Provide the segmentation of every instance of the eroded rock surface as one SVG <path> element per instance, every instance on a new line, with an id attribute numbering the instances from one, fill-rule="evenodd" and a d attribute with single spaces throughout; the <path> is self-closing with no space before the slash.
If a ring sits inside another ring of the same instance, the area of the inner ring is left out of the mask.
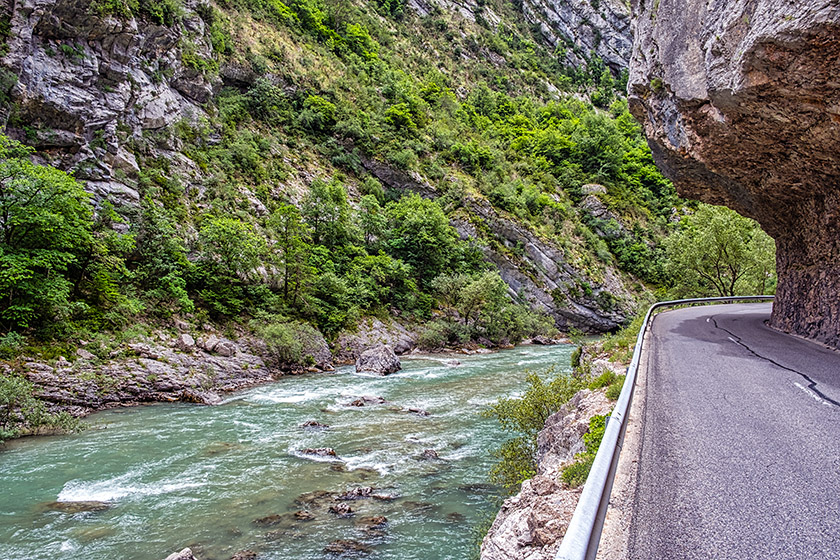
<path id="1" fill-rule="evenodd" d="M 779 284 L 771 322 L 774 327 L 840 347 L 840 225 L 840 159 L 837 147 L 840 143 L 840 7 L 836 0 L 793 2 L 786 0 L 680 0 L 642 1 L 633 2 L 636 30 L 629 85 L 631 110 L 643 125 L 657 162 L 683 195 L 714 204 L 724 204 L 758 221 L 776 241 Z"/>
<path id="2" fill-rule="evenodd" d="M 356 359 L 356 368 L 357 372 L 364 372 L 375 373 L 381 375 L 389 375 L 401 369 L 401 363 L 399 358 L 389 346 L 381 345 L 365 351 Z"/>

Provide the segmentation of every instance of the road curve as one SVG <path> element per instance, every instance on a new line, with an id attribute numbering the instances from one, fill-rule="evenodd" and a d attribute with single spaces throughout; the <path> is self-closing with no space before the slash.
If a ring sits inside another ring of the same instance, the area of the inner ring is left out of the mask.
<path id="1" fill-rule="evenodd" d="M 770 313 L 770 303 L 695 307 L 658 314 L 651 328 L 639 472 L 630 530 L 629 557 L 635 560 L 729 559 L 792 560 L 840 559 L 840 353 L 772 330 L 765 325 Z"/>

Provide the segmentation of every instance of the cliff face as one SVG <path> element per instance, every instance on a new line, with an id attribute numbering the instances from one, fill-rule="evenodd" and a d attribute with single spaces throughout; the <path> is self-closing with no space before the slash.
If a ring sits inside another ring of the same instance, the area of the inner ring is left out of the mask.
<path id="1" fill-rule="evenodd" d="M 204 113 L 199 105 L 207 102 L 213 94 L 213 83 L 202 70 L 186 65 L 184 60 L 211 59 L 203 20 L 194 12 L 195 2 L 185 2 L 185 18 L 177 26 L 139 25 L 138 20 L 96 16 L 90 13 L 88 1 L 50 0 L 21 0 L 12 3 L 8 52 L 2 65 L 18 77 L 9 94 L 14 103 L 8 117 L 7 132 L 37 148 L 42 156 L 61 169 L 73 171 L 100 200 L 106 199 L 117 205 L 137 202 L 140 198 L 133 182 L 139 169 L 135 155 L 126 147 L 134 140 L 166 128 L 183 118 L 194 118 Z M 176 160 L 173 146 L 162 143 L 158 153 Z"/>
<path id="2" fill-rule="evenodd" d="M 564 64 L 576 66 L 585 65 L 588 57 L 593 53 L 599 57 L 616 73 L 627 68 L 631 51 L 632 40 L 629 9 L 623 0 L 523 0 L 522 5 L 523 12 L 530 23 L 538 26 L 542 35 L 554 46 L 563 48 L 562 53 Z"/>
<path id="3" fill-rule="evenodd" d="M 774 327 L 840 347 L 840 215 L 837 210 L 840 205 L 840 158 L 836 149 L 840 140 L 840 6 L 833 0 L 794 2 L 783 0 L 653 0 L 637 0 L 633 4 L 636 29 L 629 85 L 631 110 L 643 126 L 658 164 L 683 195 L 714 204 L 724 204 L 758 221 L 776 241 L 779 285 L 771 322 Z"/>

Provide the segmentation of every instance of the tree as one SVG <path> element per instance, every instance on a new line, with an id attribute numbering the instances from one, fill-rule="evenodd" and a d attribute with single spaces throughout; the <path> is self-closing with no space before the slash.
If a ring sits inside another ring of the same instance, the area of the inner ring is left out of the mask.
<path id="1" fill-rule="evenodd" d="M 376 197 L 371 194 L 363 196 L 360 201 L 359 223 L 361 227 L 364 238 L 365 245 L 372 249 L 380 240 L 384 232 L 387 225 L 387 219 Z"/>
<path id="2" fill-rule="evenodd" d="M 388 207 L 387 212 L 390 229 L 388 233 L 387 246 L 392 255 L 411 265 L 415 274 L 423 282 L 428 282 L 450 265 L 453 257 L 457 252 L 457 235 L 437 202 L 425 199 L 416 194 L 409 194 Z"/>
<path id="3" fill-rule="evenodd" d="M 312 268 L 309 264 L 310 240 L 310 229 L 303 221 L 300 212 L 295 206 L 287 204 L 281 204 L 272 214 L 267 223 L 268 229 L 273 235 L 274 244 L 272 249 L 282 273 L 282 290 L 284 299 L 296 306 L 304 286 L 313 273 Z"/>
<path id="4" fill-rule="evenodd" d="M 38 326 L 67 312 L 73 284 L 68 276 L 68 267 L 80 264 L 79 255 L 95 244 L 92 232 L 92 209 L 88 195 L 72 176 L 52 167 L 35 165 L 29 159 L 32 149 L 0 134 L 0 321 L 5 328 L 19 329 Z"/>
<path id="5" fill-rule="evenodd" d="M 314 243 L 334 247 L 345 243 L 352 238 L 350 226 L 350 207 L 348 202 L 346 189 L 341 182 L 334 180 L 328 183 L 317 178 L 310 186 L 310 191 L 302 204 L 302 214 L 306 221 L 312 228 L 312 238 Z"/>
<path id="6" fill-rule="evenodd" d="M 664 241 L 667 258 L 667 270 L 670 275 L 674 293 L 677 297 L 698 296 L 727 296 L 772 293 L 775 289 L 775 252 L 773 242 L 753 220 L 742 217 L 728 208 L 702 205 L 696 213 L 684 219 L 679 230 Z"/>

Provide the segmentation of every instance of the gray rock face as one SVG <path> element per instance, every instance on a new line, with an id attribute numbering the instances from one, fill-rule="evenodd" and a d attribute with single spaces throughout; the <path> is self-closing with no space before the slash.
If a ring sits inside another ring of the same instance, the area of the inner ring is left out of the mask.
<path id="1" fill-rule="evenodd" d="M 25 363 L 25 375 L 36 387 L 37 396 L 46 402 L 52 411 L 64 410 L 79 416 L 99 410 L 127 404 L 180 401 L 204 404 L 218 404 L 221 400 L 218 393 L 236 390 L 273 380 L 276 373 L 268 368 L 260 357 L 246 351 L 244 347 L 231 356 L 213 355 L 200 352 L 183 352 L 175 349 L 172 341 L 164 341 L 160 345 L 144 343 L 132 344 L 115 352 L 114 359 L 102 362 L 84 359 L 72 364 L 65 360 L 59 360 L 53 365 L 34 361 Z M 0 363 L 0 372 L 5 367 Z"/>
<path id="2" fill-rule="evenodd" d="M 381 375 L 388 375 L 401 369 L 401 361 L 389 346 L 381 345 L 365 351 L 360 355 L 356 362 L 356 371 L 375 373 Z"/>
<path id="3" fill-rule="evenodd" d="M 194 2 L 185 3 L 184 20 L 171 28 L 133 19 L 125 21 L 110 16 L 100 17 L 89 12 L 90 0 L 22 0 L 13 3 L 8 55 L 0 63 L 19 77 L 12 93 L 12 102 L 16 104 L 17 120 L 38 132 L 27 141 L 50 153 L 51 163 L 62 169 L 75 171 L 98 201 L 108 200 L 118 206 L 140 202 L 135 183 L 139 169 L 134 155 L 125 148 L 129 140 L 142 141 L 142 132 L 161 129 L 183 118 L 192 119 L 204 114 L 200 105 L 209 100 L 219 78 L 211 79 L 184 64 L 181 55 L 184 49 L 190 49 L 198 56 L 208 59 L 213 56 L 203 20 L 193 10 Z M 24 131 L 10 126 L 8 134 L 22 138 Z"/>
<path id="4" fill-rule="evenodd" d="M 632 43 L 629 7 L 621 0 L 521 0 L 521 9 L 528 22 L 538 27 L 541 34 L 552 46 L 561 48 L 563 61 L 566 65 L 584 66 L 593 53 L 600 58 L 617 74 L 628 66 Z M 501 20 L 488 3 L 475 0 L 408 0 L 408 6 L 421 16 L 427 16 L 437 8 L 451 12 L 455 12 L 468 21 L 475 21 L 479 16 L 495 27 Z"/>
<path id="5" fill-rule="evenodd" d="M 529 22 L 538 26 L 543 37 L 556 47 L 565 47 L 563 53 L 563 62 L 568 65 L 576 66 L 585 66 L 588 58 L 594 53 L 604 61 L 616 74 L 628 66 L 631 51 L 632 39 L 629 10 L 626 4 L 621 0 L 523 0 L 522 9 Z"/>
<path id="6" fill-rule="evenodd" d="M 636 30 L 629 84 L 631 110 L 642 124 L 658 164 L 683 195 L 714 204 L 724 204 L 758 221 L 776 241 L 779 284 L 771 322 L 772 326 L 840 347 L 840 246 L 836 241 L 840 233 L 836 210 L 840 203 L 840 160 L 837 149 L 840 144 L 840 92 L 837 81 L 840 46 L 840 5 L 834 0 L 785 1 L 661 0 L 661 2 L 633 2 Z"/>
<path id="7" fill-rule="evenodd" d="M 522 248 L 524 253 L 519 260 L 493 249 L 490 244 L 481 245 L 481 249 L 486 259 L 494 264 L 509 288 L 509 295 L 516 301 L 522 299 L 534 308 L 543 309 L 553 317 L 558 328 L 564 330 L 574 327 L 586 332 L 604 332 L 616 329 L 625 322 L 631 312 L 631 298 L 620 277 L 611 268 L 606 268 L 602 282 L 596 282 L 570 263 L 561 249 L 531 231 L 523 225 L 503 217 L 486 201 L 468 200 L 467 205 L 471 212 L 508 248 Z M 453 223 L 462 238 L 481 239 L 480 232 L 471 222 L 457 221 Z"/>
<path id="8" fill-rule="evenodd" d="M 536 476 L 524 482 L 519 493 L 505 501 L 481 546 L 481 560 L 553 560 L 579 499 L 580 489 L 570 490 L 563 489 L 558 480 L 562 466 L 572 460 L 575 454 L 583 449 L 582 436 L 587 430 L 591 416 L 608 413 L 612 405 L 602 393 L 583 390 L 576 395 L 554 415 L 550 416 L 538 437 L 538 472 Z"/>

